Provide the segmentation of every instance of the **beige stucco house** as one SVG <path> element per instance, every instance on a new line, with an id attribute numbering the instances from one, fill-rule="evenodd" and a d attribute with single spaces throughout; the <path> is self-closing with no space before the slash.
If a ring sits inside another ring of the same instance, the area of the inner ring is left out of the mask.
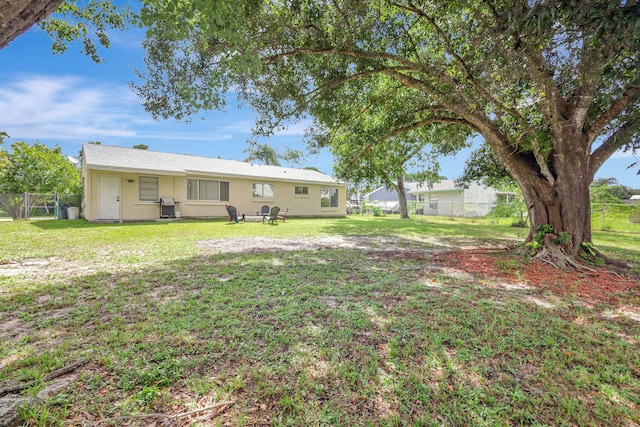
<path id="1" fill-rule="evenodd" d="M 160 218 L 162 212 L 159 202 L 161 198 L 171 198 L 178 203 L 175 207 L 178 216 L 189 218 L 223 218 L 227 216 L 225 206 L 229 204 L 250 215 L 260 211 L 262 206 L 278 206 L 283 210 L 289 208 L 288 215 L 300 217 L 337 217 L 346 215 L 346 185 L 325 174 L 311 170 L 262 165 L 221 159 L 91 144 L 84 144 L 82 150 L 82 172 L 84 191 L 81 214 L 89 221 L 129 221 L 152 220 Z"/>

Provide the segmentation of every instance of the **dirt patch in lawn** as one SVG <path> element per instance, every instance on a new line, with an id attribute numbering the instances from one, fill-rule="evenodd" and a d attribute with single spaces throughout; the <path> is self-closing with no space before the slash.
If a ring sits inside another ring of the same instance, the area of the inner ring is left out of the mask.
<path id="1" fill-rule="evenodd" d="M 640 296 L 640 275 L 627 275 L 612 271 L 605 267 L 588 267 L 594 271 L 559 270 L 549 265 L 535 262 L 527 263 L 517 257 L 506 252 L 474 249 L 475 250 L 459 250 L 437 255 L 434 260 L 436 264 L 466 272 L 478 278 L 498 278 L 504 281 L 519 283 L 535 287 L 558 296 L 575 296 L 588 303 L 605 302 L 623 307 L 634 299 L 636 308 L 628 307 L 629 316 L 640 321 L 640 308 L 637 307 Z"/>
<path id="2" fill-rule="evenodd" d="M 445 268 L 456 273 L 457 277 L 498 280 L 515 288 L 534 287 L 558 296 L 575 296 L 586 304 L 595 304 L 600 301 L 618 306 L 628 316 L 640 322 L 640 276 L 623 274 L 612 271 L 605 267 L 590 267 L 593 271 L 559 270 L 549 265 L 536 262 L 528 263 L 501 247 L 488 243 L 468 249 L 457 250 L 441 242 L 422 239 L 399 239 L 392 236 L 333 236 L 297 239 L 249 238 L 233 239 L 217 239 L 198 242 L 198 246 L 206 253 L 251 253 L 277 251 L 336 249 L 362 249 L 376 252 L 377 256 L 412 259 L 419 253 L 420 263 L 428 262 L 432 268 Z"/>
<path id="3" fill-rule="evenodd" d="M 435 240 L 419 238 L 403 238 L 391 236 L 325 236 L 323 237 L 309 237 L 294 239 L 282 239 L 258 237 L 231 239 L 212 239 L 198 242 L 198 247 L 206 253 L 249 253 L 330 249 L 359 249 L 389 251 L 398 251 L 429 247 L 433 250 L 439 248 L 452 248 L 449 246 Z"/>

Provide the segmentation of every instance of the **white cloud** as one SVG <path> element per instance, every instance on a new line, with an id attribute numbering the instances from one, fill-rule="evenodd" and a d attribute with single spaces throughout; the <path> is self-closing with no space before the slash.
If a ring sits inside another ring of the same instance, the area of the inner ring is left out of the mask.
<path id="1" fill-rule="evenodd" d="M 133 126 L 145 118 L 133 114 L 137 106 L 134 100 L 129 96 L 127 87 L 112 85 L 101 85 L 75 77 L 27 76 L 17 80 L 7 81 L 0 87 L 0 128 L 16 139 L 41 139 L 45 137 L 60 137 L 85 140 L 109 135 L 130 136 L 134 134 Z"/>
<path id="2" fill-rule="evenodd" d="M 178 123 L 172 120 L 156 121 L 141 107 L 140 101 L 127 86 L 96 81 L 73 76 L 60 77 L 40 75 L 31 75 L 12 80 L 4 80 L 0 86 L 0 130 L 8 133 L 12 140 L 44 140 L 51 141 L 62 140 L 70 142 L 107 141 L 124 138 L 135 143 L 136 139 L 144 140 L 217 142 L 230 140 L 241 134 L 243 140 L 249 133 L 253 123 L 246 120 L 235 121 L 228 118 L 221 123 L 217 120 L 196 121 L 192 124 Z M 215 132 L 210 129 L 218 124 Z"/>

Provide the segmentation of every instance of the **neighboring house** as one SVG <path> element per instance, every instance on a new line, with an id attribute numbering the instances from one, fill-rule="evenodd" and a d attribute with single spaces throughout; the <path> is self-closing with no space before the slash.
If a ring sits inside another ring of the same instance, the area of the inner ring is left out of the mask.
<path id="1" fill-rule="evenodd" d="M 289 206 L 289 215 L 303 217 L 321 216 L 326 217 L 344 216 L 346 212 L 346 185 L 325 174 L 312 170 L 288 168 L 254 164 L 230 160 L 166 153 L 93 144 L 84 144 L 82 150 L 82 171 L 84 191 L 82 207 L 83 215 L 88 221 L 133 221 L 158 219 L 162 213 L 159 203 L 160 198 L 172 198 L 179 203 L 176 207 L 182 217 L 199 218 L 221 218 L 227 216 L 225 204 L 237 206 L 238 211 L 251 215 L 261 210 L 262 205 L 279 206 L 283 211 Z"/>
<path id="2" fill-rule="evenodd" d="M 629 203 L 632 204 L 640 204 L 640 195 L 632 195 L 629 200 Z"/>
<path id="3" fill-rule="evenodd" d="M 388 212 L 397 212 L 399 208 L 399 197 L 396 189 L 382 186 L 365 195 L 364 199 L 369 201 Z M 409 183 L 405 183 L 405 193 L 408 202 L 419 200 L 417 196 L 412 193 L 428 185 L 415 182 L 411 182 Z"/>
<path id="4" fill-rule="evenodd" d="M 501 192 L 493 188 L 477 183 L 470 184 L 468 188 L 464 189 L 456 188 L 454 180 L 444 180 L 430 185 L 424 185 L 419 189 L 413 191 L 413 194 L 417 196 L 424 201 L 424 214 L 429 215 L 452 216 L 462 216 L 471 217 L 488 215 L 496 204 L 498 200 L 499 195 L 511 196 L 516 195 L 513 193 Z"/>

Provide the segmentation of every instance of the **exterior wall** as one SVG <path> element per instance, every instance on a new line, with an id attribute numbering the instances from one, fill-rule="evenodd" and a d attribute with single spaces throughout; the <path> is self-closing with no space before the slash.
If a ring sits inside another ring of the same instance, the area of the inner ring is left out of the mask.
<path id="1" fill-rule="evenodd" d="M 83 167 L 83 174 L 85 182 L 85 198 L 83 209 L 85 218 L 90 221 L 100 220 L 99 213 L 99 185 L 100 175 L 120 176 L 120 221 L 154 220 L 160 218 L 160 207 L 158 203 L 139 200 L 139 176 L 158 176 L 158 197 L 172 197 L 177 202 L 176 211 L 180 211 L 181 217 L 192 218 L 223 218 L 227 216 L 225 208 L 226 204 L 232 205 L 247 215 L 255 215 L 263 205 L 279 206 L 283 212 L 289 207 L 288 215 L 302 217 L 323 216 L 321 217 L 342 216 L 346 215 L 346 184 L 320 184 L 274 181 L 259 179 L 244 179 L 197 175 L 179 176 L 88 170 Z M 205 201 L 187 200 L 187 182 L 188 178 L 195 178 L 225 181 L 229 182 L 229 201 Z M 323 187 L 338 188 L 338 207 L 321 207 L 321 191 Z M 271 198 L 253 198 L 252 183 L 264 183 L 273 184 L 275 195 Z M 308 195 L 295 195 L 295 185 L 308 186 Z"/>
<path id="2" fill-rule="evenodd" d="M 469 207 L 465 209 L 465 216 L 485 216 L 489 214 L 497 201 L 497 197 L 496 190 L 483 185 L 473 183 L 470 187 L 464 190 L 464 202 Z"/>
<path id="3" fill-rule="evenodd" d="M 464 203 L 464 195 L 462 191 L 455 190 L 448 192 L 437 192 L 425 194 L 425 205 L 424 214 L 429 215 L 450 216 L 454 215 L 456 204 Z"/>
<path id="4" fill-rule="evenodd" d="M 421 193 L 424 203 L 424 215 L 451 216 L 463 216 L 467 217 L 484 216 L 489 215 L 497 200 L 497 195 L 496 190 L 485 186 L 473 183 L 469 188 L 462 190 L 439 191 L 428 193 Z M 434 199 L 437 199 L 437 203 Z"/>

